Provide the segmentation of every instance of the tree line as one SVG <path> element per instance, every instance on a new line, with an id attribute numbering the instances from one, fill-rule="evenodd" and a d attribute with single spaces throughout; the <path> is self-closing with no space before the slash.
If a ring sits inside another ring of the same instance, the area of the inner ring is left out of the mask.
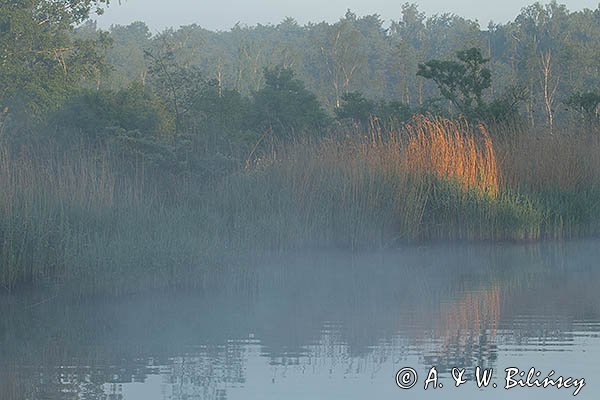
<path id="1" fill-rule="evenodd" d="M 552 125 L 555 121 L 567 118 L 570 97 L 588 92 L 598 93 L 600 78 L 599 59 L 600 9 L 571 12 L 565 5 L 552 2 L 546 5 L 538 3 L 523 8 L 513 21 L 503 24 L 491 23 L 483 29 L 478 22 L 450 14 L 427 16 L 414 4 L 404 4 L 399 11 L 400 18 L 386 22 L 378 15 L 359 16 L 349 11 L 337 22 L 300 25 L 290 17 L 277 25 L 237 26 L 228 31 L 214 32 L 193 25 L 170 29 L 153 36 L 143 23 L 112 27 L 110 31 L 115 43 L 107 56 L 115 69 L 107 85 L 112 87 L 136 79 L 143 81 L 148 73 L 148 60 L 143 56 L 146 49 L 169 49 L 182 65 L 199 67 L 207 77 L 218 81 L 222 85 L 248 96 L 264 84 L 263 68 L 281 66 L 292 69 L 328 110 L 340 107 L 344 94 L 358 92 L 372 100 L 398 101 L 411 107 L 422 107 L 425 103 L 439 101 L 441 94 L 436 85 L 417 74 L 419 65 L 433 59 L 451 60 L 458 51 L 474 47 L 480 48 L 493 76 L 488 97 L 512 96 L 517 93 L 526 98 L 523 111 L 530 125 Z M 96 31 L 91 23 L 86 29 Z"/>
<path id="2" fill-rule="evenodd" d="M 491 123 L 515 123 L 553 133 L 558 126 L 579 123 L 591 129 L 598 126 L 600 95 L 600 8 L 572 12 L 557 2 L 527 6 L 511 22 L 480 27 L 480 23 L 451 14 L 427 16 L 414 4 L 403 4 L 398 18 L 386 22 L 378 14 L 359 16 L 349 10 L 337 23 L 312 23 L 302 26 L 290 17 L 276 25 L 234 26 L 231 30 L 214 32 L 194 24 L 153 34 L 142 21 L 101 31 L 91 17 L 102 12 L 108 1 L 79 0 L 67 2 L 0 0 L 0 132 L 22 141 L 33 132 L 65 141 L 117 142 L 120 147 L 170 165 L 215 164 L 208 169 L 220 169 L 222 163 L 238 163 L 257 143 L 318 133 L 350 123 L 364 125 L 372 118 L 406 120 L 415 113 L 458 115 Z"/>

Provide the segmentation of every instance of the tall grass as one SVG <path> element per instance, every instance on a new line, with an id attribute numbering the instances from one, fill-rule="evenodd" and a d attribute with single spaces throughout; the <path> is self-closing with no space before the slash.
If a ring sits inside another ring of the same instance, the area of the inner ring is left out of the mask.
<path id="1" fill-rule="evenodd" d="M 175 199 L 168 199 L 168 182 L 148 179 L 141 169 L 124 170 L 110 153 L 81 150 L 65 154 L 58 150 L 12 153 L 5 149 L 0 154 L 0 184 L 3 189 L 0 193 L 0 286 L 9 291 L 17 285 L 77 281 L 82 290 L 95 289 L 119 293 L 133 290 L 137 287 L 149 288 L 187 284 L 187 278 L 194 284 L 200 284 L 202 279 L 200 266 L 215 265 L 206 246 L 219 247 L 209 238 L 210 230 L 206 225 L 206 212 L 200 207 L 191 207 L 192 196 L 179 196 Z"/>
<path id="2" fill-rule="evenodd" d="M 218 189 L 214 207 L 218 212 L 219 218 L 226 222 L 222 227 L 227 237 L 235 248 L 265 246 L 271 249 L 313 247 L 343 247 L 380 246 L 397 236 L 406 235 L 413 236 L 418 234 L 423 207 L 426 202 L 424 182 L 417 179 L 403 167 L 402 159 L 396 148 L 362 142 L 339 142 L 332 139 L 319 143 L 304 143 L 281 149 L 274 159 L 264 160 L 240 174 L 231 177 Z"/>
<path id="3" fill-rule="evenodd" d="M 369 134 L 359 138 L 298 143 L 281 149 L 273 156 L 262 159 L 244 172 L 227 180 L 219 191 L 218 201 L 214 208 L 230 223 L 224 226 L 228 236 L 233 238 L 236 247 L 247 245 L 254 247 L 266 244 L 275 249 L 284 247 L 331 246 L 359 247 L 364 246 L 387 246 L 402 242 L 450 239 L 530 239 L 539 236 L 542 216 L 530 203 L 509 193 L 500 191 L 500 178 L 491 138 L 484 128 L 473 129 L 464 121 L 455 122 L 439 118 L 418 117 L 410 124 L 397 129 L 375 125 Z"/>
<path id="4" fill-rule="evenodd" d="M 541 134 L 521 135 L 498 140 L 499 163 L 504 187 L 528 197 L 532 201 L 536 203 L 536 207 L 545 211 L 545 231 L 541 236 L 564 237 L 595 235 L 600 234 L 600 135 L 592 132 L 558 132 L 553 135 Z"/>
<path id="5" fill-rule="evenodd" d="M 432 174 L 441 179 L 455 180 L 465 190 L 473 189 L 496 198 L 499 192 L 498 173 L 495 153 L 490 136 L 483 125 L 479 125 L 478 129 L 474 130 L 466 120 L 454 121 L 441 118 L 430 118 L 420 117 L 413 123 L 406 125 L 404 129 L 408 135 L 408 140 L 405 150 L 407 167 L 418 171 Z"/>
<path id="6" fill-rule="evenodd" d="M 497 140 L 500 157 L 500 167 L 505 185 L 509 186 L 521 191 L 538 192 L 550 190 L 575 191 L 584 190 L 600 185 L 600 135 L 596 134 L 560 132 L 553 135 L 536 134 L 514 136 L 501 140 Z"/>
<path id="7" fill-rule="evenodd" d="M 0 284 L 6 291 L 23 284 L 76 282 L 81 291 L 97 290 L 120 293 L 153 288 L 203 285 L 212 268 L 244 262 L 251 256 L 264 252 L 326 248 L 352 249 L 390 247 L 405 243 L 441 240 L 533 240 L 598 234 L 600 230 L 600 142 L 599 138 L 560 136 L 542 139 L 526 137 L 503 139 L 501 135 L 490 135 L 483 126 L 471 126 L 466 122 L 419 116 L 409 124 L 399 127 L 376 124 L 364 134 L 283 144 L 254 159 L 236 173 L 209 187 L 205 182 L 151 176 L 134 163 L 124 166 L 107 152 L 81 150 L 66 155 L 58 150 L 13 152 L 0 150 Z"/>

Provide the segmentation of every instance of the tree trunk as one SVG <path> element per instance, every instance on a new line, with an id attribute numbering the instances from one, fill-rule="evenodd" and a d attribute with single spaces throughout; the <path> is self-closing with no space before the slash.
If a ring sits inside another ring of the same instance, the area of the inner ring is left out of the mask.
<path id="1" fill-rule="evenodd" d="M 552 69 L 552 58 L 551 51 L 547 50 L 541 57 L 541 64 L 543 76 L 543 83 L 542 83 L 544 95 L 544 107 L 548 126 L 550 130 L 550 134 L 553 134 L 554 124 L 554 104 L 559 83 L 559 77 L 554 77 Z"/>

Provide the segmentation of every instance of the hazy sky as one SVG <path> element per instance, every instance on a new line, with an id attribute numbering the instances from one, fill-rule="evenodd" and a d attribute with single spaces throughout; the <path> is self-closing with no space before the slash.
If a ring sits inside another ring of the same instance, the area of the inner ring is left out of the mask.
<path id="1" fill-rule="evenodd" d="M 123 0 L 120 6 L 117 0 L 112 0 L 113 4 L 103 17 L 98 18 L 99 25 L 106 28 L 112 24 L 126 24 L 138 20 L 145 21 L 154 33 L 166 28 L 195 23 L 211 30 L 228 30 L 237 22 L 250 25 L 258 23 L 278 23 L 286 17 L 291 16 L 301 23 L 326 21 L 333 22 L 343 16 L 348 8 L 360 15 L 379 13 L 386 21 L 399 19 L 402 4 L 408 0 L 223 0 L 216 1 L 188 0 Z M 414 2 L 419 4 L 421 10 L 430 15 L 435 13 L 452 12 L 471 19 L 477 19 L 484 28 L 490 20 L 497 22 L 505 22 L 514 18 L 524 6 L 531 4 L 536 0 L 419 0 Z M 565 4 L 572 10 L 587 8 L 597 9 L 600 0 L 563 0 L 558 2 Z"/>

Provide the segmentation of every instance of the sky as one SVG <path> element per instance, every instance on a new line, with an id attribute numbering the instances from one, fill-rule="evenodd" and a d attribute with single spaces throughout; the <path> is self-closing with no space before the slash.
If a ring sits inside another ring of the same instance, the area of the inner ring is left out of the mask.
<path id="1" fill-rule="evenodd" d="M 300 23 L 328 21 L 335 22 L 349 9 L 359 15 L 378 14 L 387 21 L 399 19 L 402 4 L 407 1 L 417 3 L 420 9 L 430 15 L 438 13 L 451 12 L 470 19 L 477 19 L 482 27 L 486 27 L 489 21 L 504 23 L 514 18 L 524 6 L 531 4 L 536 0 L 412 0 L 242 0 L 125 0 L 119 5 L 117 0 L 112 0 L 112 4 L 103 16 L 96 18 L 101 27 L 106 28 L 113 24 L 128 24 L 135 21 L 145 21 L 154 34 L 168 27 L 177 27 L 194 23 L 211 30 L 228 30 L 238 23 L 249 25 L 273 23 L 277 24 L 287 17 L 292 17 Z M 600 0 L 559 0 L 559 3 L 566 4 L 571 11 L 586 8 L 597 9 Z"/>

